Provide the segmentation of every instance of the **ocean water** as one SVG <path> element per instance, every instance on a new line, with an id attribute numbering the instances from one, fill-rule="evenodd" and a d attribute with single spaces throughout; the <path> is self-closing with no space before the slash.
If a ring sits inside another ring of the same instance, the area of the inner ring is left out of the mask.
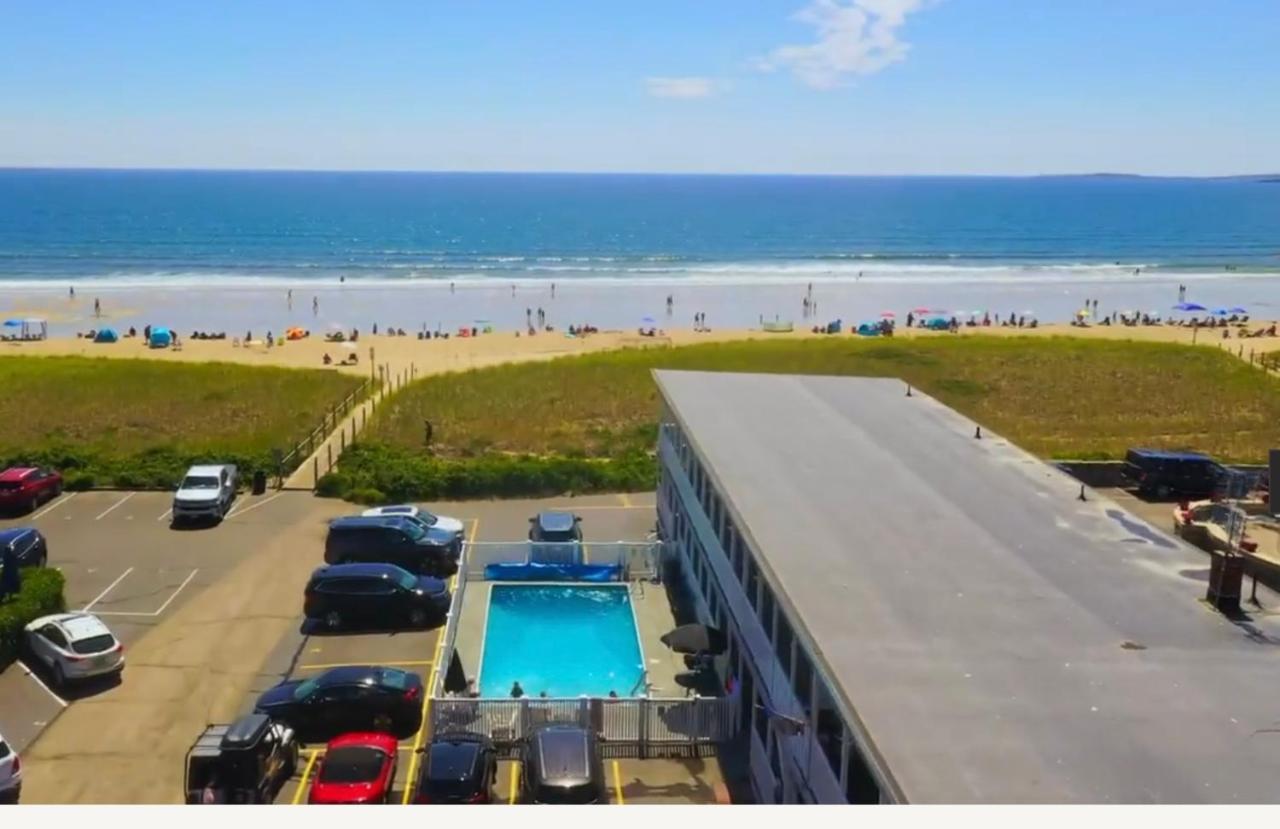
<path id="1" fill-rule="evenodd" d="M 91 280 L 102 287 L 304 285 L 345 281 L 372 286 L 430 281 L 549 282 L 600 281 L 675 284 L 803 284 L 811 281 L 1030 282 L 1168 274 L 1172 277 L 1280 273 L 1280 184 L 1245 180 L 1194 180 L 1109 177 L 981 178 L 842 178 L 834 177 L 0 170 L 0 287 L 29 288 Z"/>

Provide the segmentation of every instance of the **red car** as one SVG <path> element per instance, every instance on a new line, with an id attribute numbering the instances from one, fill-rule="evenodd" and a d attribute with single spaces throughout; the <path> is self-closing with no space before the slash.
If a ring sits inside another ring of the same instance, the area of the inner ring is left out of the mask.
<path id="1" fill-rule="evenodd" d="M 329 742 L 308 796 L 308 803 L 330 805 L 359 805 L 389 802 L 397 764 L 397 742 L 391 735 L 379 733 L 350 733 L 335 738 Z"/>
<path id="2" fill-rule="evenodd" d="M 21 508 L 33 511 L 43 502 L 51 499 L 62 493 L 63 483 L 62 477 L 58 472 L 44 468 L 28 467 L 11 467 L 0 473 L 0 508 Z"/>

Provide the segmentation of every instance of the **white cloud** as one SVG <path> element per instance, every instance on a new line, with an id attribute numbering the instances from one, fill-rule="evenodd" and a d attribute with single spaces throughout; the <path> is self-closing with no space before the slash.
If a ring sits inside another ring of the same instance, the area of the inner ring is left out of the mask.
<path id="1" fill-rule="evenodd" d="M 873 74 L 905 58 L 909 46 L 897 36 L 908 15 L 923 7 L 928 0 L 815 0 L 795 14 L 793 19 L 815 26 L 818 41 L 807 45 L 788 45 L 777 48 L 758 64 L 763 71 L 788 69 L 805 84 L 818 89 L 830 89 L 842 85 L 849 76 Z"/>
<path id="2" fill-rule="evenodd" d="M 709 77 L 650 77 L 645 79 L 646 89 L 651 96 L 659 98 L 686 99 L 696 99 L 709 97 L 717 91 L 717 84 Z"/>

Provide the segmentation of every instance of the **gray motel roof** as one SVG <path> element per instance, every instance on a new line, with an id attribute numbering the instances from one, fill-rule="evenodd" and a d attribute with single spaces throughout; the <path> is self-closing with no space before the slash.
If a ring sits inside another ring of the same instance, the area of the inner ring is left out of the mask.
<path id="1" fill-rule="evenodd" d="M 993 434 L 974 439 L 974 423 L 917 390 L 909 399 L 900 380 L 658 371 L 655 379 L 790 617 L 847 706 L 855 711 L 905 799 L 914 802 L 1256 803 L 1280 801 L 1280 732 L 1280 664 L 1280 630 L 1262 614 L 1235 624 L 1202 603 L 1208 559 L 1094 492 L 1079 502 L 1079 483 Z"/>

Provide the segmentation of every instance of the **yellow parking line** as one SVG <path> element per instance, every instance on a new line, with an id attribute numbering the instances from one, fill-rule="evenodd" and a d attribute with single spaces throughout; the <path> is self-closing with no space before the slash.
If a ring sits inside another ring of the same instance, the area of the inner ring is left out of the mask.
<path id="1" fill-rule="evenodd" d="M 297 666 L 295 670 L 326 670 L 334 668 L 351 667 L 358 666 L 354 663 L 325 663 L 323 664 L 309 664 Z M 379 661 L 376 665 L 388 667 L 400 667 L 427 666 L 433 663 L 429 661 Z"/>
<path id="2" fill-rule="evenodd" d="M 319 749 L 312 749 L 301 780 L 292 800 L 292 805 L 296 805 L 300 804 L 307 789 L 307 782 L 311 773 L 319 753 Z"/>
<path id="3" fill-rule="evenodd" d="M 521 761 L 514 761 L 512 765 L 511 779 L 510 786 L 508 804 L 513 805 L 517 802 L 518 785 L 521 769 Z"/>
<path id="4" fill-rule="evenodd" d="M 445 628 L 441 628 L 438 633 L 435 650 L 431 662 L 431 668 L 424 692 L 424 700 L 422 709 L 420 726 L 415 736 L 408 775 L 402 800 L 402 805 L 408 805 L 411 799 L 420 755 L 420 750 L 429 721 L 432 688 L 439 669 L 439 661 L 443 644 Z M 479 522 L 479 519 L 473 519 L 468 543 L 473 545 Z M 457 577 L 456 573 L 450 578 L 448 586 L 451 594 L 456 587 Z M 456 608 L 450 608 L 451 614 Z"/>
<path id="5" fill-rule="evenodd" d="M 625 805 L 620 774 L 620 769 L 618 760 L 614 759 L 612 762 L 612 768 L 614 779 L 614 785 L 618 805 Z"/>

